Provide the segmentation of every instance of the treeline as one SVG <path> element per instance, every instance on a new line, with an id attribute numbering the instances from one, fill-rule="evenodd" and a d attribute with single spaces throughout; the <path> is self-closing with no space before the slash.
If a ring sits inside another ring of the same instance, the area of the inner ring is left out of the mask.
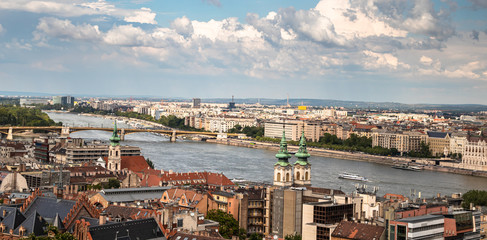
<path id="1" fill-rule="evenodd" d="M 150 115 L 137 113 L 138 112 L 127 112 L 115 111 L 117 112 L 94 109 L 90 106 L 77 106 L 70 112 L 81 113 L 91 113 L 101 115 L 112 115 L 131 118 L 139 119 L 153 122 L 161 124 L 168 127 L 184 130 L 200 131 L 202 130 L 198 129 L 184 125 L 184 118 L 179 118 L 173 115 L 167 116 L 161 116 L 161 118 L 157 120 Z"/>
<path id="2" fill-rule="evenodd" d="M 259 127 L 255 126 L 249 127 L 250 126 L 243 127 L 237 124 L 232 129 L 228 130 L 228 133 L 241 133 L 246 134 L 246 136 L 254 138 L 258 137 L 262 137 L 264 134 L 264 127 Z"/>
<path id="3" fill-rule="evenodd" d="M 16 106 L 20 105 L 20 99 L 18 98 L 4 98 L 0 97 L 0 105 L 18 105 Z"/>
<path id="4" fill-rule="evenodd" d="M 30 108 L 25 108 L 13 106 L 0 106 L 0 125 L 15 126 L 52 126 L 57 125 L 61 126 L 63 123 L 56 123 L 51 119 L 49 117 L 46 113 L 43 113 L 40 109 Z"/>
<path id="5" fill-rule="evenodd" d="M 356 151 L 374 155 L 389 156 L 397 156 L 401 153 L 395 148 L 390 149 L 377 146 L 372 147 L 372 139 L 364 136 L 359 136 L 355 134 L 351 134 L 349 138 L 345 140 L 340 139 L 335 135 L 334 135 L 325 132 L 324 136 L 320 137 L 319 141 L 315 142 L 307 141 L 307 145 L 311 147 L 321 148 L 333 150 L 345 151 L 354 152 Z M 419 151 L 412 151 L 406 154 L 411 157 L 426 158 L 433 158 L 428 144 L 421 142 L 421 146 Z M 275 143 L 279 143 L 281 138 L 259 137 L 254 138 L 259 141 Z M 290 140 L 287 144 L 296 146 L 299 145 L 299 141 L 294 141 Z"/>
<path id="6" fill-rule="evenodd" d="M 397 149 L 390 149 L 384 148 L 377 146 L 372 148 L 372 139 L 364 136 L 360 137 L 355 134 L 351 134 L 351 135 L 348 139 L 344 140 L 339 139 L 336 135 L 325 133 L 323 137 L 320 138 L 318 142 L 307 141 L 307 145 L 311 147 L 321 148 L 333 150 L 346 151 L 353 152 L 357 151 L 375 155 L 389 156 L 393 156 L 398 155 Z M 263 137 L 259 137 L 255 139 L 259 141 L 278 143 L 280 142 L 280 139 L 275 138 Z M 288 144 L 296 146 L 299 145 L 299 141 L 288 141 Z"/>
<path id="7" fill-rule="evenodd" d="M 462 195 L 463 199 L 462 207 L 465 209 L 470 209 L 470 204 L 473 204 L 474 208 L 476 206 L 487 206 L 487 191 L 477 190 L 471 190 Z"/>

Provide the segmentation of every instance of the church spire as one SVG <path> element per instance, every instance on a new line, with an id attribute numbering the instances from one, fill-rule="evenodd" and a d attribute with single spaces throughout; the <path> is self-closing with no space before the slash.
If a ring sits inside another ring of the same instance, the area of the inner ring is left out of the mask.
<path id="1" fill-rule="evenodd" d="M 291 156 L 288 152 L 287 147 L 287 142 L 285 136 L 285 130 L 283 130 L 283 135 L 280 144 L 280 148 L 278 152 L 275 156 L 278 158 L 278 162 L 274 165 L 288 166 L 289 164 L 288 159 L 292 157 Z"/>
<path id="2" fill-rule="evenodd" d="M 297 153 L 295 155 L 298 159 L 295 164 L 299 164 L 304 166 L 309 164 L 307 159 L 311 156 L 310 155 L 307 150 L 307 148 L 306 139 L 304 135 L 304 131 L 303 130 L 299 145 L 299 149 Z"/>
<path id="3" fill-rule="evenodd" d="M 117 125 L 115 121 L 114 126 L 114 128 L 113 133 L 109 140 L 110 140 L 111 147 L 112 146 L 116 146 L 120 145 L 120 137 L 118 136 Z"/>

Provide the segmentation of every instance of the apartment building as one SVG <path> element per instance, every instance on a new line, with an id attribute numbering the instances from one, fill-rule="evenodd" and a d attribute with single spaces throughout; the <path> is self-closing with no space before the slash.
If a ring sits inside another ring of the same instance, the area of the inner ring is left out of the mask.
<path id="1" fill-rule="evenodd" d="M 331 234 L 342 220 L 352 220 L 353 214 L 354 209 L 353 204 L 336 204 L 330 199 L 317 202 L 307 203 L 303 205 L 303 215 L 302 228 L 303 232 L 302 237 L 303 239 L 312 240 L 327 240 L 331 238 Z"/>
<path id="2" fill-rule="evenodd" d="M 323 128 L 321 122 L 309 121 L 300 121 L 290 120 L 283 122 L 269 121 L 264 124 L 264 136 L 274 138 L 282 138 L 282 131 L 285 130 L 285 136 L 287 140 L 299 141 L 303 131 L 304 131 L 306 139 L 309 141 L 319 141 L 319 139 L 323 134 Z"/>
<path id="3" fill-rule="evenodd" d="M 86 146 L 68 146 L 66 149 L 66 162 L 70 162 L 96 161 L 99 157 L 108 157 L 108 151 L 109 145 L 88 145 Z M 129 146 L 121 146 L 121 156 L 140 156 L 141 152 L 139 147 Z"/>
<path id="4" fill-rule="evenodd" d="M 372 140 L 372 147 L 377 146 L 390 149 L 393 148 L 397 149 L 399 152 L 404 153 L 411 151 L 420 151 L 421 142 L 426 142 L 428 137 L 424 134 L 417 132 L 392 133 L 388 132 L 374 132 L 371 134 Z"/>
<path id="5" fill-rule="evenodd" d="M 429 147 L 433 156 L 441 156 L 448 155 L 450 152 L 450 145 L 451 133 L 443 132 L 438 132 L 428 131 L 427 133 L 428 137 L 427 138 L 427 142 L 429 145 Z"/>
<path id="6" fill-rule="evenodd" d="M 428 239 L 437 240 L 444 239 L 443 236 L 445 228 L 445 220 L 443 215 L 425 215 L 413 217 L 400 219 L 390 222 L 389 226 L 388 237 L 389 240 L 411 240 Z"/>

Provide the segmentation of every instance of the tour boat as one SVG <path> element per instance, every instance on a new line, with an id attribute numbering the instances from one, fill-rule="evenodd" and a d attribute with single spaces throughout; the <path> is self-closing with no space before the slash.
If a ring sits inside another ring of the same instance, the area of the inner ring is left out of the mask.
<path id="1" fill-rule="evenodd" d="M 368 181 L 368 179 L 362 176 L 360 176 L 356 174 L 346 173 L 342 173 L 340 174 L 339 174 L 338 178 L 350 180 L 360 181 L 364 181 L 364 182 Z"/>

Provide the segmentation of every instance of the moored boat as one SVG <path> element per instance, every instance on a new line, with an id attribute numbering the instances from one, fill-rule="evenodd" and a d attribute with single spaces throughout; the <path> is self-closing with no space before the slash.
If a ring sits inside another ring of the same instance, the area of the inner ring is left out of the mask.
<path id="1" fill-rule="evenodd" d="M 403 163 L 404 164 L 395 164 L 395 165 L 391 167 L 393 168 L 402 170 L 415 171 L 421 171 L 422 169 L 421 167 L 417 166 L 415 166 Z"/>

